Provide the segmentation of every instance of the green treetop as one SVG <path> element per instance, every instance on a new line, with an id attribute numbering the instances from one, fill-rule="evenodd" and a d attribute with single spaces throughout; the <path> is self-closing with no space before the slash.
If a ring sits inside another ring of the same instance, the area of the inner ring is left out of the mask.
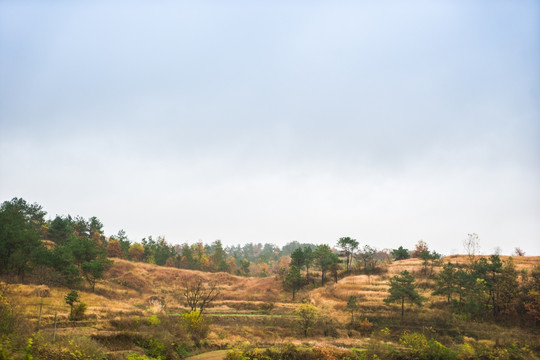
<path id="1" fill-rule="evenodd" d="M 416 290 L 415 277 L 406 270 L 399 275 L 392 277 L 389 281 L 390 289 L 388 290 L 390 294 L 387 298 L 383 299 L 386 303 L 397 302 L 401 302 L 401 317 L 403 320 L 404 312 L 404 308 L 405 300 L 420 307 L 425 298 L 419 294 Z"/>

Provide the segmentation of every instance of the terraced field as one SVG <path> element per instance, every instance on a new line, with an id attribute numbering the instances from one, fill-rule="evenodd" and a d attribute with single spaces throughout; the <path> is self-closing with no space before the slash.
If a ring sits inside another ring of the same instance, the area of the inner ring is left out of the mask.
<path id="1" fill-rule="evenodd" d="M 40 327 L 44 336 L 52 338 L 54 331 L 54 320 L 56 315 L 56 336 L 75 333 L 97 339 L 113 353 L 123 354 L 129 350 L 133 350 L 132 344 L 140 338 L 155 332 L 154 321 L 166 322 L 171 331 L 182 331 L 179 327 L 179 317 L 186 309 L 182 294 L 182 285 L 185 280 L 201 279 L 219 284 L 220 296 L 205 312 L 212 320 L 211 331 L 207 339 L 208 344 L 219 349 L 248 341 L 268 346 L 285 342 L 300 344 L 326 343 L 338 346 L 361 346 L 367 339 L 358 334 L 351 337 L 345 327 L 340 325 L 335 338 L 317 336 L 307 339 L 300 336 L 296 325 L 298 321 L 295 311 L 301 299 L 308 299 L 316 305 L 322 315 L 327 315 L 341 324 L 347 324 L 350 315 L 344 309 L 350 296 L 354 295 L 359 299 L 359 318 L 368 318 L 372 325 L 374 334 L 387 327 L 396 334 L 405 328 L 397 315 L 399 310 L 397 305 L 387 305 L 382 301 L 388 294 L 388 278 L 404 270 L 417 274 L 423 265 L 418 258 L 391 263 L 382 275 L 353 275 L 342 278 L 337 283 L 329 282 L 323 287 L 304 289 L 298 293 L 296 302 L 291 301 L 291 295 L 283 291 L 280 280 L 275 277 L 259 278 L 246 278 L 223 273 L 208 273 L 136 263 L 116 259 L 104 280 L 97 285 L 95 293 L 81 291 L 81 300 L 88 304 L 87 317 L 81 321 L 68 321 L 69 309 L 63 298 L 69 290 L 64 288 L 49 288 L 45 297 L 40 298 L 37 285 L 13 285 L 10 289 L 10 296 L 27 317 L 38 327 L 39 311 L 42 306 Z M 407 308 L 408 320 L 406 328 L 423 331 L 428 328 L 441 334 L 456 335 L 456 320 L 450 319 L 440 306 L 440 299 L 433 296 L 421 310 L 414 307 Z M 460 335 L 480 338 L 491 335 L 495 331 L 508 334 L 508 329 L 483 328 L 479 325 L 469 331 L 461 331 Z M 540 262 L 540 257 L 515 258 L 517 268 L 529 268 Z M 432 291 L 429 280 L 424 282 L 420 290 L 427 297 Z M 464 262 L 468 259 L 463 256 L 445 257 L 445 261 Z M 223 352 L 208 354 L 208 359 L 219 359 Z"/>

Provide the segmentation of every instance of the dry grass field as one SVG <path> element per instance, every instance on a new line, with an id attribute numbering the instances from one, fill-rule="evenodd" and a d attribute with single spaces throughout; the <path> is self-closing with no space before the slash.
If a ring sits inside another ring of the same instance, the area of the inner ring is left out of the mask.
<path id="1" fill-rule="evenodd" d="M 58 321 L 57 335 L 74 333 L 106 339 L 147 326 L 148 319 L 153 315 L 167 316 L 174 322 L 177 316 L 187 310 L 182 297 L 183 283 L 197 279 L 218 284 L 220 296 L 206 312 L 212 316 L 212 326 L 207 341 L 211 348 L 222 349 L 248 341 L 263 346 L 289 342 L 304 346 L 309 346 L 321 343 L 348 347 L 362 347 L 372 340 L 357 332 L 346 331 L 345 326 L 350 316 L 344 309 L 350 296 L 358 297 L 359 310 L 357 316 L 361 318 L 368 318 L 373 324 L 372 338 L 379 338 L 383 342 L 388 340 L 380 331 L 388 327 L 395 333 L 402 331 L 405 325 L 400 323 L 398 305 L 387 305 L 382 300 L 388 296 L 388 278 L 405 270 L 415 273 L 421 272 L 422 262 L 418 258 L 394 262 L 380 275 L 353 275 L 342 278 L 336 283 L 330 281 L 323 287 L 302 290 L 297 295 L 296 302 L 292 302 L 290 293 L 284 292 L 280 280 L 275 277 L 259 278 L 240 277 L 224 273 L 210 273 L 157 266 L 114 259 L 114 263 L 105 276 L 96 286 L 95 293 L 80 290 L 81 300 L 89 305 L 86 318 L 80 321 L 68 321 L 69 309 L 64 300 L 68 288 L 50 288 L 42 299 L 39 295 L 41 289 L 36 285 L 11 285 L 8 292 L 11 300 L 37 328 L 41 300 L 42 306 L 41 330 L 51 335 L 56 312 Z M 464 322 L 450 317 L 439 307 L 440 299 L 431 296 L 422 309 L 407 307 L 407 328 L 435 331 L 448 335 Z M 320 311 L 338 322 L 337 337 L 326 337 L 319 335 L 305 339 L 299 334 L 294 313 L 301 299 L 309 299 Z M 525 338 L 533 344 L 539 345 L 537 334 L 530 334 L 525 331 L 478 323 L 466 331 L 460 330 L 462 335 L 496 342 L 500 336 Z M 513 259 L 517 269 L 530 268 L 540 263 L 540 257 L 521 257 Z M 444 258 L 444 261 L 463 263 L 468 261 L 468 257 L 455 255 Z M 419 291 L 427 297 L 432 292 L 429 281 L 425 281 Z M 117 345 L 113 350 L 121 353 L 127 350 Z"/>

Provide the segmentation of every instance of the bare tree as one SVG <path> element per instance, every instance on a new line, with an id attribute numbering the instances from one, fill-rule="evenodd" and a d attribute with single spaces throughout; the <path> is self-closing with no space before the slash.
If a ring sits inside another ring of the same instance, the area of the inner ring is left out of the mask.
<path id="1" fill-rule="evenodd" d="M 475 260 L 475 256 L 479 253 L 479 236 L 475 233 L 470 233 L 464 241 L 463 240 L 463 245 L 465 249 L 467 256 L 468 254 L 470 264 L 472 265 L 473 264 Z"/>
<path id="2" fill-rule="evenodd" d="M 182 283 L 184 288 L 183 294 L 186 300 L 187 305 L 190 307 L 190 311 L 199 311 L 200 316 L 204 311 L 220 294 L 220 292 L 215 282 L 211 282 L 205 283 L 201 277 L 197 279 L 184 279 Z"/>
<path id="3" fill-rule="evenodd" d="M 517 247 L 516 247 L 513 254 L 515 256 L 525 256 L 525 250 L 524 252 L 521 248 Z"/>
<path id="4" fill-rule="evenodd" d="M 425 252 L 429 252 L 429 248 L 427 244 L 424 240 L 419 240 L 415 246 L 415 250 L 413 252 L 411 257 L 416 258 L 420 257 L 421 254 Z"/>

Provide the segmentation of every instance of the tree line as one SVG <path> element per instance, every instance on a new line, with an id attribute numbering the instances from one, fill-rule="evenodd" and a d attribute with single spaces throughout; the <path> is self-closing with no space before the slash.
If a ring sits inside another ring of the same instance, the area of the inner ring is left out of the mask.
<path id="1" fill-rule="evenodd" d="M 540 266 L 536 266 L 531 271 L 523 270 L 518 272 L 511 257 L 503 262 L 498 255 L 492 255 L 488 257 L 474 258 L 467 264 L 457 264 L 449 262 L 445 264 L 435 278 L 436 283 L 433 295 L 441 295 L 445 297 L 447 306 L 455 313 L 464 314 L 473 318 L 481 318 L 489 314 L 494 320 L 510 320 L 531 321 L 537 325 L 540 324 Z"/>
<path id="2" fill-rule="evenodd" d="M 427 278 L 431 277 L 434 283 L 431 295 L 444 297 L 445 308 L 458 315 L 470 319 L 484 319 L 488 317 L 497 321 L 520 322 L 525 325 L 540 325 L 540 266 L 536 266 L 530 270 L 517 271 L 512 258 L 502 261 L 499 255 L 492 255 L 488 257 L 472 257 L 468 264 L 447 262 L 443 265 L 441 270 L 435 274 L 422 271 L 419 275 Z M 428 299 L 419 294 L 415 276 L 406 271 L 389 279 L 389 295 L 384 301 L 388 303 L 398 302 L 401 306 L 401 317 L 404 317 L 405 303 L 420 306 Z"/>
<path id="3" fill-rule="evenodd" d="M 110 237 L 105 236 L 102 223 L 95 217 L 85 219 L 79 216 L 58 216 L 45 220 L 46 213 L 38 203 L 31 204 L 20 198 L 15 198 L 0 205 L 0 276 L 25 281 L 29 275 L 35 282 L 61 285 L 72 288 L 80 287 L 85 281 L 92 291 L 111 262 L 110 258 L 118 258 L 180 268 L 214 272 L 226 272 L 243 276 L 263 276 L 276 275 L 282 282 L 284 289 L 290 291 L 293 299 L 298 291 L 307 286 L 323 286 L 328 280 L 337 282 L 339 278 L 353 273 L 370 275 L 381 272 L 389 261 L 416 257 L 422 259 L 422 269 L 418 275 L 431 279 L 435 283 L 433 295 L 444 296 L 448 307 L 454 312 L 480 318 L 488 310 L 493 318 L 534 316 L 537 322 L 540 317 L 540 272 L 538 268 L 529 273 L 517 271 L 511 261 L 502 261 L 497 255 L 487 258 L 474 256 L 478 249 L 478 235 L 470 234 L 464 244 L 469 257 L 469 264 L 442 263 L 441 255 L 429 249 L 425 241 L 419 241 L 413 250 L 403 248 L 379 250 L 367 244 L 361 246 L 357 240 L 350 237 L 340 237 L 332 248 L 329 244 L 316 245 L 307 243 L 291 242 L 281 248 L 272 244 L 251 243 L 225 247 L 217 240 L 210 244 L 199 242 L 192 244 L 171 245 L 162 237 L 155 238 L 151 236 L 132 243 L 123 230 Z M 401 301 L 402 310 L 406 302 L 421 304 L 422 298 L 416 297 L 411 274 L 400 274 L 401 278 L 393 278 L 397 291 L 389 301 Z M 434 269 L 442 266 L 442 270 L 437 273 Z"/>
<path id="4" fill-rule="evenodd" d="M 376 262 L 391 258 L 390 250 L 379 251 L 367 245 L 358 251 L 358 242 L 350 238 L 341 238 L 333 249 L 328 245 L 317 245 L 293 241 L 280 248 L 273 244 L 252 243 L 224 247 L 221 241 L 217 240 L 210 244 L 197 243 L 176 245 L 169 244 L 164 237 L 147 237 L 138 242 L 131 241 L 123 230 L 109 237 L 105 236 L 102 223 L 97 217 L 63 216 L 58 215 L 51 219 L 46 219 L 46 213 L 40 204 L 28 202 L 20 198 L 15 198 L 0 205 L 0 276 L 16 277 L 23 282 L 29 274 L 40 283 L 55 283 L 74 288 L 85 280 L 92 289 L 110 263 L 110 257 L 180 268 L 214 272 L 226 272 L 242 276 L 263 276 L 277 275 L 284 279 L 292 269 L 289 279 L 298 271 L 305 270 L 305 278 L 308 283 L 320 275 L 322 285 L 330 275 L 336 281 L 342 272 L 350 273 L 354 259 L 364 264 L 364 272 L 376 268 Z M 292 283 L 301 284 L 296 279 Z M 317 272 L 309 273 L 316 268 Z"/>
<path id="5" fill-rule="evenodd" d="M 26 277 L 30 274 L 40 283 L 54 283 L 71 287 L 76 287 L 85 280 L 93 291 L 96 283 L 111 262 L 107 259 L 106 248 L 106 241 L 103 231 L 103 225 L 95 216 L 88 219 L 80 217 L 57 217 L 52 220 L 45 220 L 46 213 L 39 204 L 30 204 L 19 198 L 4 202 L 0 207 L 0 276 L 17 277 L 19 281 L 24 282 Z"/>

